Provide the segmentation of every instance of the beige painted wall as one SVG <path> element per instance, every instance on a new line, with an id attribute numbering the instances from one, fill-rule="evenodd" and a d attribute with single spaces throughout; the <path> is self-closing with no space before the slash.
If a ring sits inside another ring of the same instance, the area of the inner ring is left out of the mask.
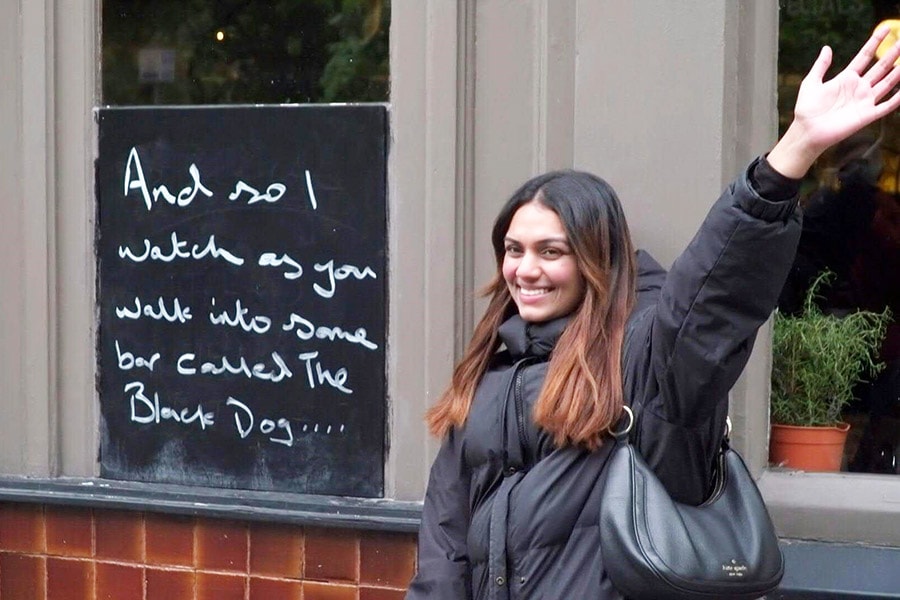
<path id="1" fill-rule="evenodd" d="M 91 118 L 96 67 L 96 4 L 91 0 L 62 0 L 42 2 L 0 2 L 0 253 L 0 410 L 0 469 L 3 473 L 93 475 L 96 450 L 96 416 L 94 408 L 93 307 L 93 129 Z"/>

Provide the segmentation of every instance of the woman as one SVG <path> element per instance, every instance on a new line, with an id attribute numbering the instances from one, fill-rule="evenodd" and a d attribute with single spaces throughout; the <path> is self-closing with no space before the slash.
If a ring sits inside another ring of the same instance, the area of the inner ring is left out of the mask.
<path id="1" fill-rule="evenodd" d="M 605 575 L 604 564 L 617 558 L 604 555 L 598 522 L 603 466 L 611 446 L 603 438 L 620 417 L 623 403 L 642 407 L 635 440 L 643 455 L 676 500 L 701 503 L 727 412 L 727 393 L 743 369 L 758 328 L 772 311 L 795 252 L 800 229 L 796 198 L 800 179 L 824 150 L 900 106 L 900 97 L 892 89 L 900 82 L 899 45 L 869 67 L 886 30 L 877 31 L 846 69 L 827 83 L 822 80 L 832 60 L 826 46 L 800 87 L 793 124 L 767 156 L 756 160 L 718 199 L 692 242 L 667 273 L 646 254 L 634 252 L 619 201 L 610 186 L 592 175 L 568 171 L 549 173 L 529 181 L 512 196 L 498 217 L 491 235 L 499 270 L 488 289 L 491 301 L 447 390 L 428 415 L 429 427 L 444 440 L 429 477 L 419 538 L 418 573 L 410 585 L 407 600 L 472 598 L 551 599 L 622 598 Z"/>

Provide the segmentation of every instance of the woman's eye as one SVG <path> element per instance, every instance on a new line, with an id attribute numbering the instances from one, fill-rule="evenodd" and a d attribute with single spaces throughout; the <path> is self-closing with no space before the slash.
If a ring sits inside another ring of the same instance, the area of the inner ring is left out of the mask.
<path id="1" fill-rule="evenodd" d="M 557 258 L 562 256 L 562 252 L 556 248 L 547 248 L 542 251 L 542 255 L 548 258 Z"/>
<path id="2" fill-rule="evenodd" d="M 509 255 L 516 256 L 520 254 L 521 254 L 521 250 L 519 247 L 515 246 L 507 246 L 505 250 L 506 254 Z"/>

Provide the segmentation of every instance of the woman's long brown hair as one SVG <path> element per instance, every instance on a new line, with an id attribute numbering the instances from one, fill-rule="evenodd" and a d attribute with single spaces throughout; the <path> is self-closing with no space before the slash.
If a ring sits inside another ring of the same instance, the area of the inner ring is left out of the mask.
<path id="1" fill-rule="evenodd" d="M 552 435 L 557 446 L 571 445 L 594 449 L 600 445 L 603 435 L 619 417 L 623 403 L 621 356 L 626 322 L 634 304 L 636 271 L 633 247 L 620 202 L 611 186 L 597 176 L 577 171 L 556 171 L 528 180 L 506 203 L 494 223 L 492 239 L 498 271 L 482 293 L 490 298 L 488 307 L 476 328 L 462 359 L 457 363 L 449 386 L 426 416 L 430 431 L 439 438 L 465 423 L 478 385 L 500 345 L 498 330 L 503 321 L 517 311 L 501 272 L 505 250 L 504 239 L 514 214 L 525 203 L 535 201 L 553 210 L 562 222 L 585 284 L 585 295 L 572 315 L 552 354 L 544 384 L 534 409 L 533 420 Z"/>

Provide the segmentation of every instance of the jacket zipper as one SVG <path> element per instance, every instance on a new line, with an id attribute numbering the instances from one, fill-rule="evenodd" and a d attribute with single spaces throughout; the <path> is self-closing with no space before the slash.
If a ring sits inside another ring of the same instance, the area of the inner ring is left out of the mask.
<path id="1" fill-rule="evenodd" d="M 516 413 L 519 442 L 522 454 L 523 468 L 527 469 L 528 458 L 526 455 L 528 450 L 527 443 L 527 435 L 524 417 L 524 402 L 522 394 L 524 376 L 523 369 L 532 361 L 522 361 L 517 367 L 515 375 L 514 389 L 513 390 Z"/>

